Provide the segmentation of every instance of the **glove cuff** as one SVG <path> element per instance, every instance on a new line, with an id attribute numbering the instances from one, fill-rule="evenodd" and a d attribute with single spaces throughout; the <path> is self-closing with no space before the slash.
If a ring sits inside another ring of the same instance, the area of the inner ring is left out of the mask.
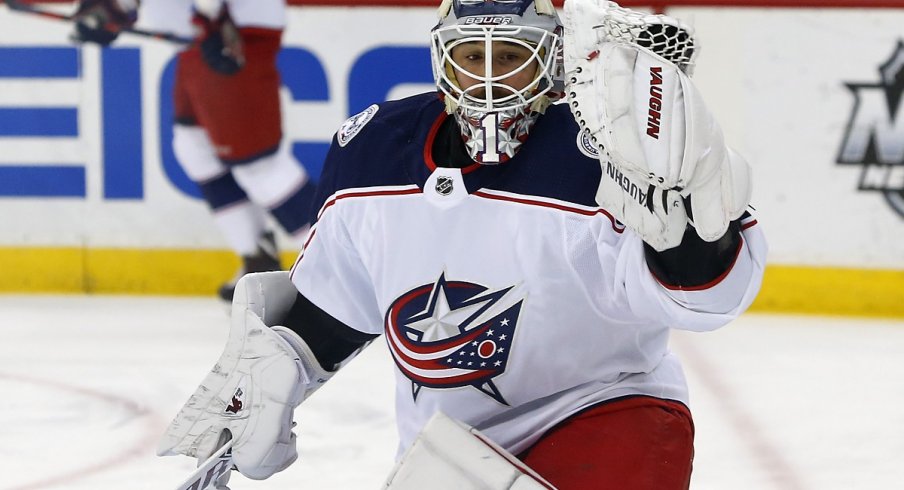
<path id="1" fill-rule="evenodd" d="M 301 364 L 301 369 L 304 379 L 301 380 L 301 391 L 294 404 L 296 406 L 322 386 L 334 375 L 336 371 L 328 371 L 321 366 L 310 348 L 304 340 L 297 334 L 286 327 L 277 325 L 270 328 L 274 331 L 293 349 L 298 356 Z"/>
<path id="2" fill-rule="evenodd" d="M 649 245 L 644 243 L 645 258 L 650 271 L 659 282 L 669 289 L 687 290 L 692 289 L 702 289 L 715 283 L 731 269 L 737 257 L 742 242 L 740 221 L 732 221 L 724 235 L 717 240 L 709 242 L 702 239 L 694 228 L 688 225 L 680 244 L 676 247 L 659 252 Z"/>

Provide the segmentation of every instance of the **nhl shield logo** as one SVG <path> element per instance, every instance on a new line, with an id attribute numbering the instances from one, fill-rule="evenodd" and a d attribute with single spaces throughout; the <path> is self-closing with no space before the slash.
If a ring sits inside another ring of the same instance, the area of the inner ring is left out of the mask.
<path id="1" fill-rule="evenodd" d="M 841 165 L 859 165 L 861 169 L 858 187 L 860 191 L 881 193 L 887 202 L 900 216 L 904 217 L 904 109 L 904 42 L 899 41 L 892 55 L 878 67 L 879 81 L 871 83 L 846 83 L 847 88 L 852 91 L 855 101 L 837 161 Z"/>
<path id="2" fill-rule="evenodd" d="M 439 176 L 436 181 L 435 187 L 435 191 L 439 194 L 443 196 L 448 196 L 453 192 L 454 188 L 454 182 L 451 177 L 443 176 Z"/>

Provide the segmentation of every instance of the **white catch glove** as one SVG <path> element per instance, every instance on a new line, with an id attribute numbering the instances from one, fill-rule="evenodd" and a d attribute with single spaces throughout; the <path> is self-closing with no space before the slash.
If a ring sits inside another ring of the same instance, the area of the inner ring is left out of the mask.
<path id="1" fill-rule="evenodd" d="M 230 334 L 224 351 L 216 364 L 168 427 L 158 447 L 158 456 L 183 454 L 203 461 L 228 439 L 221 436 L 227 430 L 234 441 L 232 455 L 236 470 L 252 479 L 264 479 L 286 468 L 297 459 L 296 437 L 292 430 L 294 409 L 334 374 L 320 367 L 310 350 L 301 338 L 286 328 L 272 325 L 285 318 L 294 301 L 297 292 L 286 271 L 245 275 L 237 284 L 233 301 Z"/>
<path id="2" fill-rule="evenodd" d="M 568 103 L 576 120 L 599 150 L 603 176 L 597 195 L 598 204 L 613 213 L 617 219 L 636 231 L 648 244 L 661 251 L 679 245 L 688 221 L 705 241 L 714 241 L 724 235 L 730 221 L 741 216 L 748 205 L 751 193 L 750 170 L 746 162 L 726 146 L 722 133 L 689 77 L 675 64 L 659 54 L 674 55 L 675 46 L 646 42 L 636 33 L 652 27 L 660 32 L 682 33 L 683 25 L 664 16 L 649 16 L 618 7 L 612 2 L 596 0 L 566 0 L 564 12 L 564 50 Z M 613 179 L 613 166 L 640 188 L 646 198 L 631 193 L 633 188 Z M 691 55 L 674 59 L 689 67 Z M 686 42 L 690 35 L 685 32 L 682 38 L 675 35 L 676 43 Z M 690 205 L 690 210 L 684 210 L 683 197 Z"/>

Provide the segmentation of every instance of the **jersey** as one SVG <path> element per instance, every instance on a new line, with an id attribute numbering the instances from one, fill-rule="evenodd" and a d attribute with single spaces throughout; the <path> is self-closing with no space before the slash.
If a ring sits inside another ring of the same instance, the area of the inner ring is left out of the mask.
<path id="1" fill-rule="evenodd" d="M 442 102 L 432 93 L 372 106 L 345 122 L 334 137 L 318 189 L 321 208 L 308 240 L 291 273 L 298 291 L 328 314 L 360 332 L 383 335 L 395 362 L 397 419 L 401 454 L 433 413 L 438 410 L 475 427 L 515 455 L 525 449 L 558 422 L 588 406 L 617 397 L 639 394 L 688 403 L 687 387 L 678 359 L 667 349 L 670 328 L 707 331 L 722 326 L 744 311 L 757 293 L 765 260 L 765 242 L 752 217 L 744 221 L 743 239 L 731 270 L 712 283 L 692 291 L 670 289 L 656 280 L 647 267 L 641 239 L 594 202 L 602 169 L 565 105 L 553 105 L 539 118 L 520 151 L 505 164 L 446 168 L 435 163 L 430 148 L 446 113 Z"/>
<path id="2" fill-rule="evenodd" d="M 191 38 L 194 34 L 191 23 L 192 10 L 195 3 L 193 0 L 143 0 L 140 6 L 138 16 L 137 26 L 152 31 L 170 33 Z M 238 27 L 254 27 L 281 30 L 286 26 L 285 0 L 227 0 L 223 2 L 228 6 L 231 18 Z"/>
<path id="3" fill-rule="evenodd" d="M 151 31 L 174 34 L 189 38 L 196 34 L 191 22 L 193 6 L 203 3 L 206 11 L 216 12 L 224 4 L 228 7 L 231 18 L 242 34 L 246 64 L 240 72 L 230 77 L 225 77 L 209 69 L 201 59 L 201 54 L 196 44 L 180 52 L 173 93 L 174 109 L 177 123 L 190 126 L 197 125 L 204 127 L 220 160 L 228 164 L 243 164 L 276 153 L 283 135 L 279 90 L 281 81 L 275 62 L 281 43 L 282 30 L 286 24 L 286 5 L 284 0 L 232 0 L 199 2 L 191 0 L 144 0 L 140 5 L 137 26 Z M 248 120 L 256 121 L 253 125 L 246 124 Z"/>

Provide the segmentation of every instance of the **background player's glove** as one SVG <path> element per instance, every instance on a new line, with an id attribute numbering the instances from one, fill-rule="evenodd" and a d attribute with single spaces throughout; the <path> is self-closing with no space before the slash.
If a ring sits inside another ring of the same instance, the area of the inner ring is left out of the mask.
<path id="1" fill-rule="evenodd" d="M 726 233 L 730 221 L 743 213 L 750 199 L 750 170 L 746 162 L 727 147 L 720 129 L 685 71 L 690 69 L 695 48 L 689 29 L 678 21 L 664 16 L 647 15 L 621 8 L 611 2 L 596 0 L 568 0 L 565 5 L 564 26 L 565 60 L 568 101 L 575 118 L 599 149 L 604 174 L 597 197 L 599 204 L 612 212 L 616 218 L 639 233 L 646 242 L 659 251 L 679 245 L 688 219 L 700 237 L 708 241 L 716 240 Z M 620 191 L 611 183 L 613 166 L 645 192 L 645 200 L 630 193 L 632 188 L 616 180 L 628 196 L 610 195 Z M 643 204 L 649 211 L 645 214 L 637 209 L 635 203 Z"/>
<path id="2" fill-rule="evenodd" d="M 323 369 L 302 339 L 292 331 L 280 326 L 269 327 L 285 318 L 295 299 L 297 292 L 290 280 L 288 271 L 245 275 L 237 285 L 233 303 L 230 333 L 225 349 L 219 360 L 167 429 L 157 451 L 159 455 L 183 454 L 203 461 L 228 439 L 223 437 L 223 432 L 228 430 L 233 440 L 232 457 L 237 471 L 252 479 L 264 479 L 286 468 L 297 459 L 296 436 L 292 431 L 294 409 L 334 374 Z"/>
<path id="3" fill-rule="evenodd" d="M 75 30 L 69 37 L 76 42 L 91 42 L 106 46 L 116 39 L 123 28 L 131 27 L 137 19 L 138 0 L 82 0 L 73 16 L 75 20 Z"/>
<path id="4" fill-rule="evenodd" d="M 216 72 L 226 75 L 232 75 L 241 70 L 245 62 L 243 44 L 240 33 L 230 16 L 227 9 L 223 8 L 217 15 L 207 16 L 199 12 L 195 13 L 192 20 L 198 31 L 197 40 L 202 58 L 209 67 Z"/>

